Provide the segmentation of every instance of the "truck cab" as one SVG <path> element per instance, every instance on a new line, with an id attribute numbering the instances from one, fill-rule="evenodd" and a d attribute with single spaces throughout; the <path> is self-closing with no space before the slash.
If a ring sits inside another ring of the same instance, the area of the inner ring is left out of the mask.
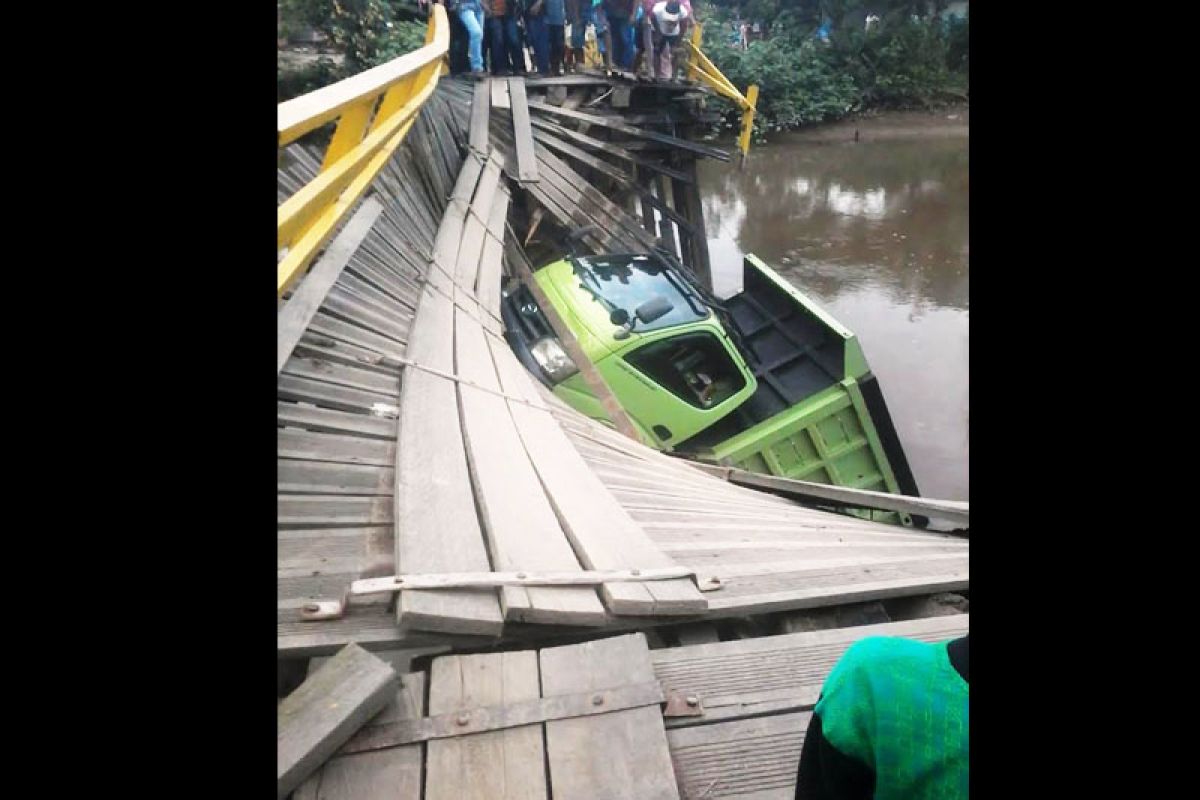
<path id="1" fill-rule="evenodd" d="M 533 276 L 577 338 L 580 345 L 644 435 L 664 447 L 682 443 L 731 413 L 756 392 L 757 384 L 717 316 L 695 289 L 656 254 L 608 254 L 560 259 L 538 270 Z M 527 367 L 567 403 L 598 419 L 606 417 L 561 346 L 526 288 L 507 301 L 505 319 L 512 345 Z"/>

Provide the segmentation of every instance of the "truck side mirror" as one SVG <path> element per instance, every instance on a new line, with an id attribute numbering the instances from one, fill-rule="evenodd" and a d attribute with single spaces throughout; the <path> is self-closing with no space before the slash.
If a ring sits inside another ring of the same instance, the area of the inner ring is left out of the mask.
<path id="1" fill-rule="evenodd" d="M 666 297 L 659 295 L 644 303 L 638 306 L 635 312 L 637 319 L 644 324 L 648 324 L 664 316 L 672 311 L 674 307 L 672 303 Z"/>

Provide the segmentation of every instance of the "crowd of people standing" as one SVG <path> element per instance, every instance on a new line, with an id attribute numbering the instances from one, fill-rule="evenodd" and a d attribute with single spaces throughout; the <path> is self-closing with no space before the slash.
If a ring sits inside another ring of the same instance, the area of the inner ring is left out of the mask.
<path id="1" fill-rule="evenodd" d="M 452 73 L 468 73 L 476 77 L 526 74 L 559 75 L 583 69 L 588 41 L 592 40 L 605 68 L 634 72 L 658 79 L 674 79 L 676 62 L 672 51 L 679 51 L 692 20 L 691 0 L 435 0 L 444 4 L 452 23 L 450 56 Z"/>

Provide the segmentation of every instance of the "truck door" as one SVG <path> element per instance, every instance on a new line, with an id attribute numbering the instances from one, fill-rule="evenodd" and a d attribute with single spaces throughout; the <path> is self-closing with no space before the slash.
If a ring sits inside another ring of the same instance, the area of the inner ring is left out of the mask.
<path id="1" fill-rule="evenodd" d="M 738 407 L 756 388 L 753 377 L 739 367 L 725 341 L 708 331 L 693 331 L 653 339 L 609 359 L 615 365 L 606 372 L 606 378 L 615 383 L 612 387 L 625 409 L 664 444 L 678 444 L 710 426 Z"/>

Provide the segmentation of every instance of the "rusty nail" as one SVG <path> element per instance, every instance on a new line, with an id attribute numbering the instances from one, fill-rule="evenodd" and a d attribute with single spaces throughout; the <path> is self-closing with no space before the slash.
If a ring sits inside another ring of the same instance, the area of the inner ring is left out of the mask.
<path id="1" fill-rule="evenodd" d="M 600 694 L 595 694 L 592 699 L 592 703 L 597 706 L 602 705 L 604 701 L 604 697 Z"/>
<path id="2" fill-rule="evenodd" d="M 698 696 L 693 694 L 694 695 L 687 695 L 685 699 L 686 703 L 689 707 L 695 707 L 699 705 L 699 700 Z"/>
<path id="3" fill-rule="evenodd" d="M 309 613 L 316 613 L 320 611 L 320 606 L 316 603 L 308 603 L 303 606 L 304 612 Z"/>
<path id="4" fill-rule="evenodd" d="M 401 577 L 397 576 L 396 578 L 395 576 L 394 583 L 399 584 L 403 583 L 404 579 Z"/>
<path id="5" fill-rule="evenodd" d="M 456 721 L 459 726 L 463 726 L 467 725 L 470 720 L 470 714 L 467 712 L 463 712 L 458 715 Z"/>

